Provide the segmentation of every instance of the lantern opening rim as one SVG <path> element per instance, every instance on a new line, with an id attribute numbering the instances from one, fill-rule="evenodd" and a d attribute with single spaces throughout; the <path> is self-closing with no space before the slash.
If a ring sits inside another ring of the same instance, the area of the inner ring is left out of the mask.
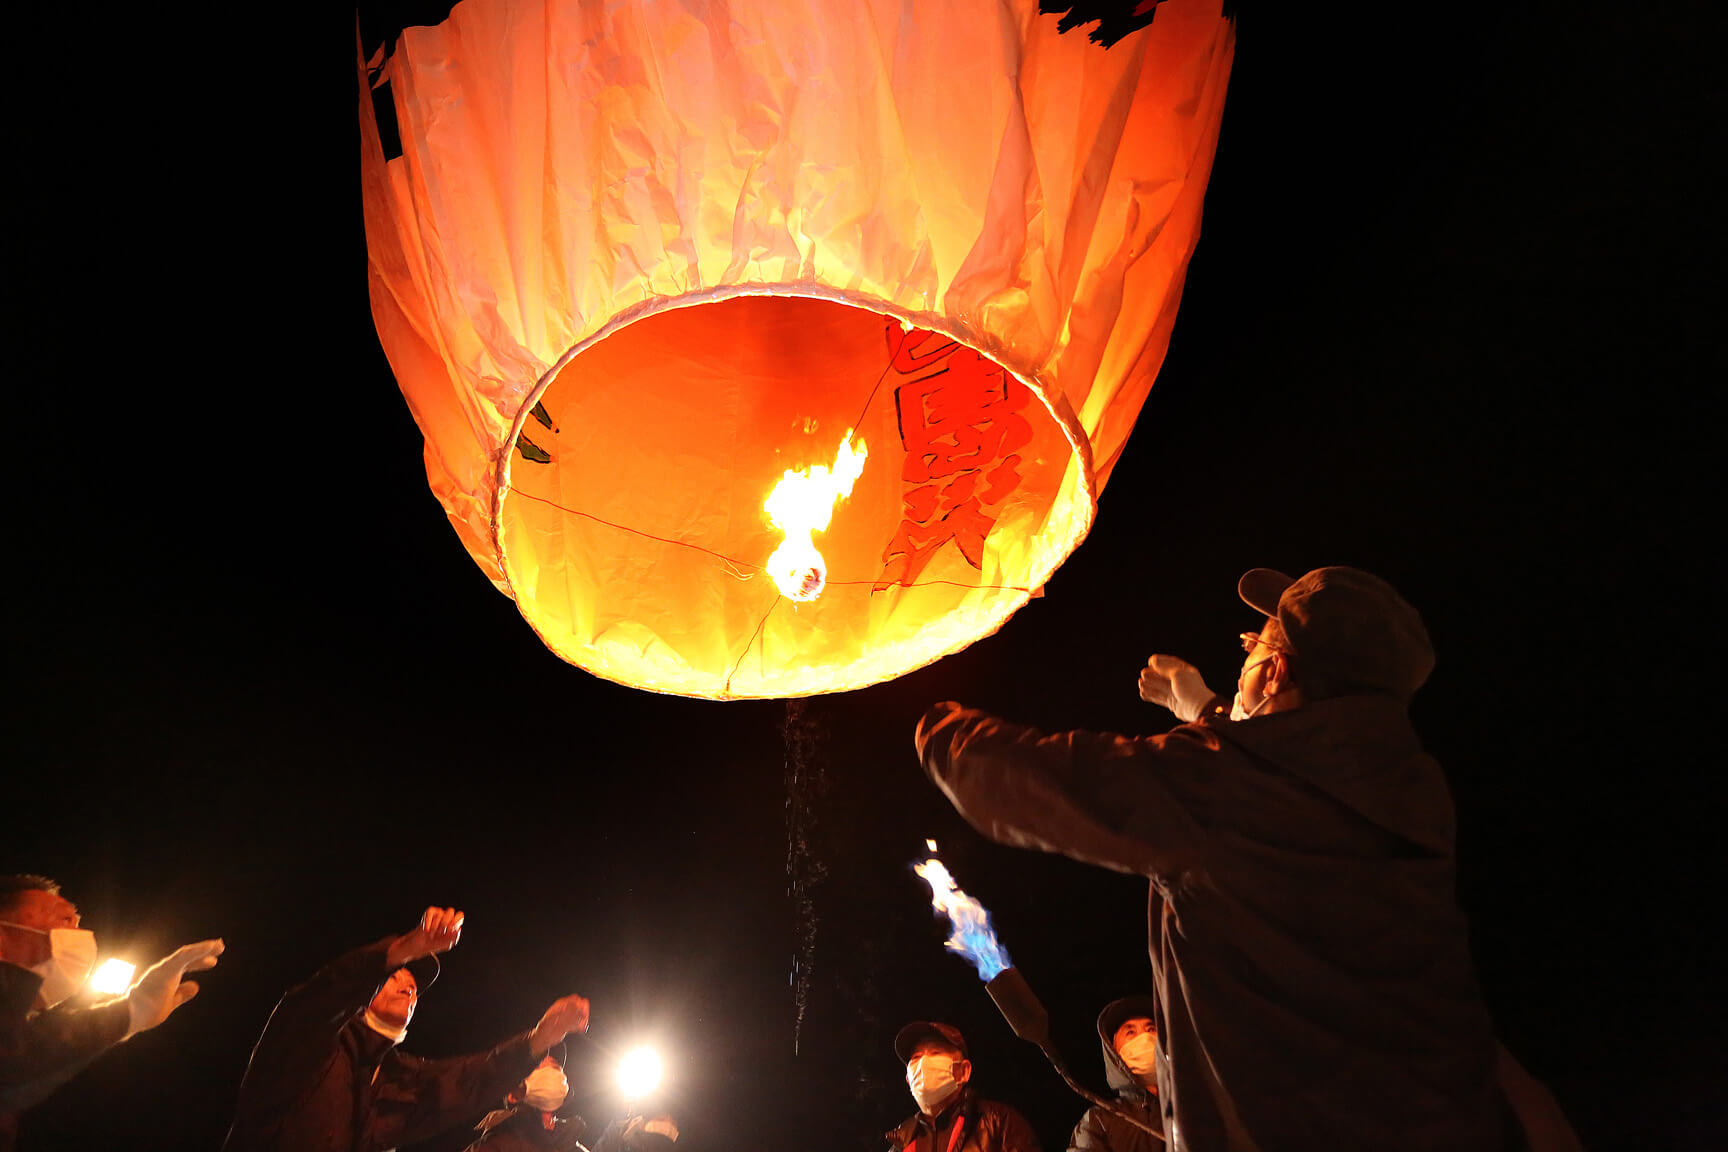
<path id="1" fill-rule="evenodd" d="M 726 700 L 799 698 L 856 690 L 916 671 L 995 633 L 1030 600 L 1042 596 L 1045 583 L 1089 535 L 1097 514 L 1098 483 L 1090 440 L 1064 396 L 1052 394 L 1035 375 L 1015 368 L 995 341 L 983 340 L 939 313 L 913 311 L 873 296 L 804 281 L 722 285 L 672 297 L 654 296 L 622 310 L 560 355 L 525 394 L 513 418 L 509 434 L 496 453 L 490 528 L 503 588 L 538 639 L 558 658 L 598 677 L 640 690 L 699 699 Z M 570 658 L 564 645 L 544 631 L 518 598 L 505 531 L 505 502 L 512 492 L 511 478 L 515 448 L 535 407 L 562 372 L 577 357 L 623 329 L 661 314 L 749 297 L 793 297 L 815 300 L 867 311 L 922 330 L 943 335 L 991 361 L 1036 396 L 1059 429 L 1078 468 L 1078 522 L 1046 565 L 1028 575 L 1025 591 L 997 596 L 984 629 L 888 676 L 874 675 L 805 691 L 778 694 L 680 691 L 620 679 Z"/>

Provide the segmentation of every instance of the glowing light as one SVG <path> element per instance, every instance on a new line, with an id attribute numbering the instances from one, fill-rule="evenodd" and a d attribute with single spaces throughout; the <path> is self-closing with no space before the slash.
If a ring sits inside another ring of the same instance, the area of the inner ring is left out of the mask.
<path id="1" fill-rule="evenodd" d="M 936 842 L 932 839 L 926 839 L 927 849 L 933 854 L 939 850 Z"/>
<path id="2" fill-rule="evenodd" d="M 100 995 L 122 995 L 130 990 L 133 977 L 136 971 L 135 965 L 118 959 L 111 958 L 103 962 L 96 970 L 90 980 L 90 989 Z"/>
<path id="3" fill-rule="evenodd" d="M 982 980 L 988 982 L 1013 964 L 1007 953 L 997 940 L 989 919 L 989 914 L 980 903 L 958 888 L 945 865 L 933 857 L 913 870 L 931 886 L 933 907 L 948 918 L 952 930 L 946 946 L 962 955 L 974 966 Z"/>
<path id="4" fill-rule="evenodd" d="M 770 557 L 765 567 L 783 596 L 796 601 L 810 601 L 819 597 L 826 584 L 825 562 L 813 542 L 811 534 L 827 530 L 836 501 L 849 495 L 868 458 L 865 443 L 852 444 L 853 430 L 848 429 L 836 453 L 834 466 L 817 465 L 798 471 L 786 470 L 762 506 L 773 526 L 783 531 L 785 539 Z"/>
<path id="5" fill-rule="evenodd" d="M 616 1072 L 618 1086 L 626 1098 L 633 1100 L 648 1094 L 659 1085 L 663 1074 L 663 1067 L 659 1055 L 651 1049 L 643 1047 L 630 1051 L 620 1062 Z"/>

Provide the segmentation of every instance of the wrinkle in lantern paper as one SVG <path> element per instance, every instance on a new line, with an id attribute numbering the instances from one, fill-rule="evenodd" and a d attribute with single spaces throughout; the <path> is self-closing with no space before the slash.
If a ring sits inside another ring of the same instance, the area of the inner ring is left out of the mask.
<path id="1" fill-rule="evenodd" d="M 590 0 L 463 0 L 440 25 L 406 28 L 375 74 L 356 61 L 369 289 L 380 340 L 425 441 L 426 476 L 464 546 L 555 654 L 598 675 L 656 691 L 714 698 L 797 696 L 862 687 L 919 667 L 993 632 L 1045 583 L 1091 528 L 1097 498 L 1162 361 L 1198 229 L 1235 37 L 1216 0 L 1165 0 L 1154 23 L 1105 51 L 1039 12 L 1036 0 L 955 0 L 915 6 L 812 0 L 701 0 L 629 6 Z M 792 612 L 770 580 L 746 579 L 781 542 L 762 514 L 763 477 L 790 466 L 807 419 L 869 443 L 872 461 L 820 543 L 826 587 Z M 403 152 L 386 158 L 373 110 L 373 77 L 396 120 Z"/>

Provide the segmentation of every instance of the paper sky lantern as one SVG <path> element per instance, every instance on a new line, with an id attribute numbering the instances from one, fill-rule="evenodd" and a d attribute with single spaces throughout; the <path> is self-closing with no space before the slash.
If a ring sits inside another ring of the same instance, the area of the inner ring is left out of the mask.
<path id="1" fill-rule="evenodd" d="M 382 344 L 421 431 L 429 482 L 469 553 L 557 655 L 602 677 L 657 691 L 714 698 L 787 697 L 858 688 L 917 668 L 997 630 L 1078 546 L 1167 347 L 1216 143 L 1234 37 L 1215 0 L 1166 0 L 1151 25 L 1106 50 L 1058 29 L 1033 3 L 744 0 L 652 3 L 465 0 L 439 26 L 410 28 L 361 70 L 362 171 L 372 306 Z M 778 584 L 768 562 L 790 537 L 765 506 L 783 478 L 849 468 L 863 457 L 846 496 L 835 493 Z"/>

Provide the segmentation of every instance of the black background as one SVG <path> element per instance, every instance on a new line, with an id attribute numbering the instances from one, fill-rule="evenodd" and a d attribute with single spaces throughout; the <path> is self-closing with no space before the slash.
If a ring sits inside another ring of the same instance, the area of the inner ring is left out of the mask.
<path id="1" fill-rule="evenodd" d="M 1415 711 L 1459 801 L 1461 889 L 1486 990 L 1505 1040 L 1554 1088 L 1592 1150 L 1716 1149 L 1724 1131 L 1721 751 L 1719 445 L 1714 156 L 1722 145 L 1714 5 L 1590 3 L 1549 7 L 1245 4 L 1221 146 L 1172 349 L 1086 543 L 1002 633 L 901 680 L 806 705 L 824 744 L 808 770 L 809 857 L 824 873 L 806 921 L 789 898 L 784 705 L 667 699 L 599 681 L 554 659 L 466 557 L 425 485 L 418 436 L 378 346 L 366 301 L 351 14 L 258 5 L 215 19 L 143 5 L 101 18 L 64 8 L 15 26 L 6 289 L 8 618 L 2 868 L 57 875 L 107 949 L 143 958 L 218 933 L 229 952 L 184 1014 L 108 1055 L 28 1118 L 23 1149 L 199 1149 L 219 1143 L 250 1045 L 282 988 L 346 947 L 407 928 L 428 902 L 465 908 L 469 929 L 416 1018 L 410 1048 L 428 1056 L 467 1050 L 529 1025 L 555 995 L 578 989 L 594 1000 L 593 1064 L 575 1079 L 597 1123 L 616 1110 L 599 1065 L 642 1035 L 666 1048 L 688 1149 L 868 1148 L 911 1108 L 888 1039 L 904 1019 L 938 1016 L 967 1030 L 987 1093 L 1015 1101 L 1056 1148 L 1083 1107 L 1002 1023 L 966 964 L 947 955 L 911 864 L 932 835 L 1051 1009 L 1072 1064 L 1101 1083 L 1092 1019 L 1105 1000 L 1146 986 L 1143 883 L 980 841 L 923 780 L 909 749 L 912 723 L 927 702 L 952 697 L 1038 724 L 1149 731 L 1164 722 L 1135 698 L 1136 671 L 1151 650 L 1184 653 L 1228 686 L 1245 617 L 1232 584 L 1244 568 L 1355 564 L 1386 575 L 1425 611 L 1442 660 Z M 793 956 L 812 925 L 815 957 L 801 1026 L 794 1011 Z M 389 6 L 366 12 L 369 30 L 416 14 Z"/>

